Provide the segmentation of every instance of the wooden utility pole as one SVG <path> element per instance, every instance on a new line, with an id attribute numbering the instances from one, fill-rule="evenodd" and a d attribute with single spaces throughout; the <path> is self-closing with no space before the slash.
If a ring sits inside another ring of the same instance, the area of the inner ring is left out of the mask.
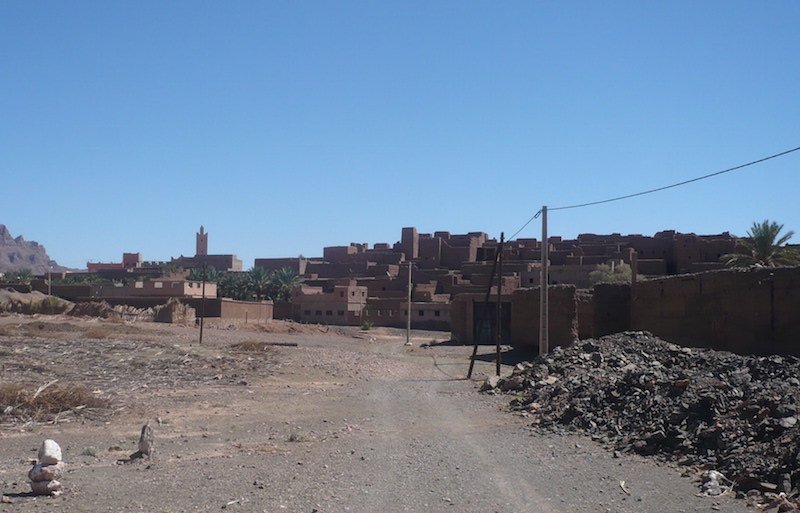
<path id="1" fill-rule="evenodd" d="M 408 283 L 407 306 L 407 319 L 406 340 L 405 345 L 408 346 L 412 345 L 410 338 L 411 325 L 411 321 L 412 289 L 412 263 L 409 259 L 408 266 Z"/>
<path id="2" fill-rule="evenodd" d="M 205 312 L 206 298 L 205 289 L 207 269 L 205 264 L 203 267 L 202 286 L 201 292 L 202 296 L 201 301 L 200 331 L 199 336 L 199 344 L 202 345 L 203 338 L 204 322 Z"/>
<path id="3" fill-rule="evenodd" d="M 502 272 L 503 260 L 504 232 L 501 232 L 501 236 L 499 248 L 498 266 L 497 297 L 497 304 L 495 330 L 496 348 L 496 375 L 500 377 L 501 371 L 501 353 L 502 323 L 502 290 L 503 276 Z"/>
<path id="4" fill-rule="evenodd" d="M 548 274 L 549 260 L 549 246 L 547 230 L 547 207 L 543 206 L 541 211 L 542 217 L 542 236 L 541 267 L 540 292 L 540 328 L 539 355 L 546 355 L 549 351 L 549 306 L 548 302 L 549 290 L 549 278 Z"/>
<path id="5" fill-rule="evenodd" d="M 494 257 L 489 283 L 488 284 L 484 301 L 486 316 L 490 310 L 491 287 L 494 282 L 494 278 L 498 263 L 499 251 L 496 251 Z M 467 379 L 471 379 L 479 345 L 479 341 L 477 337 L 475 337 L 473 351 L 470 359 L 470 363 L 467 375 Z M 473 313 L 474 316 L 474 303 L 472 303 Z"/>

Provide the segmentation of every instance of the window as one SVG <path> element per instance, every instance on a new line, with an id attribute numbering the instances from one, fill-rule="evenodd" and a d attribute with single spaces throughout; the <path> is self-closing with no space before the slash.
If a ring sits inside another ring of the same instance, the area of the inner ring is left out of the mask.
<path id="1" fill-rule="evenodd" d="M 533 278 L 529 278 L 529 283 L 532 284 L 533 284 L 534 280 Z"/>
<path id="2" fill-rule="evenodd" d="M 322 315 L 322 311 L 320 310 L 316 310 L 315 313 L 315 315 L 319 316 Z"/>
<path id="3" fill-rule="evenodd" d="M 330 310 L 326 311 L 326 316 L 332 316 L 332 312 L 333 311 Z"/>
<path id="4" fill-rule="evenodd" d="M 344 297 L 344 292 L 340 292 L 340 297 Z"/>
<path id="5" fill-rule="evenodd" d="M 351 296 L 354 297 L 355 297 L 355 291 L 351 291 Z"/>
<path id="6" fill-rule="evenodd" d="M 404 316 L 408 316 L 408 310 L 404 310 Z"/>
<path id="7" fill-rule="evenodd" d="M 308 315 L 307 316 L 311 314 L 311 311 L 309 310 L 304 310 L 304 315 Z"/>
<path id="8" fill-rule="evenodd" d="M 163 288 L 163 282 L 154 282 L 154 288 Z"/>
<path id="9" fill-rule="evenodd" d="M 388 316 L 391 316 L 389 317 L 393 316 L 393 310 L 388 310 Z"/>
<path id="10" fill-rule="evenodd" d="M 141 289 L 142 287 L 143 289 L 144 284 L 143 282 L 135 282 L 135 288 Z"/>
<path id="11" fill-rule="evenodd" d="M 440 310 L 435 310 L 434 312 L 434 316 L 436 317 L 440 317 Z"/>
<path id="12" fill-rule="evenodd" d="M 377 316 L 382 316 L 382 310 L 377 310 Z"/>
<path id="13" fill-rule="evenodd" d="M 420 310 L 419 309 L 418 314 L 420 317 L 424 316 L 425 312 L 424 310 Z"/>
<path id="14" fill-rule="evenodd" d="M 340 310 L 337 311 L 338 316 L 344 316 L 344 311 Z"/>

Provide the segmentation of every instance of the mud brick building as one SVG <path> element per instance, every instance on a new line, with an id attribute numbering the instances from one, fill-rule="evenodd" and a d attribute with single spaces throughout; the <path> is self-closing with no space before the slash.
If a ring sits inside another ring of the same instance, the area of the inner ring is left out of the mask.
<path id="1" fill-rule="evenodd" d="M 366 322 L 380 326 L 404 326 L 407 313 L 408 271 L 412 272 L 412 323 L 415 327 L 461 331 L 472 341 L 475 330 L 482 333 L 492 313 L 483 312 L 482 299 L 489 284 L 492 266 L 500 244 L 482 231 L 456 235 L 446 231 L 420 234 L 414 226 L 401 229 L 399 242 L 391 243 L 353 243 L 323 248 L 323 256 L 316 258 L 258 258 L 254 265 L 270 270 L 288 267 L 302 277 L 303 285 L 292 298 L 292 306 L 277 308 L 281 315 L 303 322 L 319 322 L 356 325 Z M 573 240 L 550 236 L 550 285 L 570 285 L 577 290 L 591 288 L 589 275 L 599 264 L 628 263 L 638 276 L 658 276 L 720 268 L 720 255 L 737 251 L 737 239 L 728 233 L 703 236 L 663 230 L 654 236 L 610 234 L 606 235 L 582 234 Z M 539 287 L 542 242 L 534 238 L 522 238 L 506 242 L 503 248 L 504 265 L 501 280 L 504 294 L 508 293 L 508 316 L 512 310 L 511 300 L 514 290 Z M 342 306 L 342 297 L 334 297 L 337 287 L 357 286 L 359 299 Z M 590 312 L 584 301 L 583 316 Z M 456 325 L 467 322 L 469 329 Z"/>

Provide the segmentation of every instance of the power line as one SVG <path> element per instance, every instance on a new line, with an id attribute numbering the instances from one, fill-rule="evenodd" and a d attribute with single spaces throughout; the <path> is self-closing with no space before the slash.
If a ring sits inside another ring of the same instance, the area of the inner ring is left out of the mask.
<path id="1" fill-rule="evenodd" d="M 596 201 L 579 204 L 557 207 L 548 207 L 549 211 L 572 209 L 613 202 L 649 194 L 684 185 L 724 174 L 761 163 L 766 161 L 786 155 L 800 150 L 800 146 L 788 150 L 726 169 L 687 180 L 672 184 L 627 195 Z M 541 210 L 539 210 L 516 232 L 508 240 L 513 240 L 523 229 L 541 214 Z"/>

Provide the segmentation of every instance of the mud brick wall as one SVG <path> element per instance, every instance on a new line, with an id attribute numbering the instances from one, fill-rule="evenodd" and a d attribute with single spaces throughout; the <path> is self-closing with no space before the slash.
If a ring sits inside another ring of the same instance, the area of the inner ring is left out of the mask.
<path id="1" fill-rule="evenodd" d="M 455 296 L 450 306 L 451 334 L 451 339 L 464 344 L 470 344 L 474 343 L 474 337 L 472 327 L 472 316 L 471 311 L 473 302 L 463 297 L 459 298 Z"/>
<path id="2" fill-rule="evenodd" d="M 244 319 L 250 322 L 265 322 L 273 318 L 273 303 L 265 301 L 259 302 L 251 302 L 220 299 L 220 317 L 223 319 Z"/>
<path id="3" fill-rule="evenodd" d="M 576 290 L 576 310 L 578 329 L 578 338 L 581 339 L 593 338 L 594 328 L 594 309 L 593 296 L 591 290 Z"/>
<path id="4" fill-rule="evenodd" d="M 536 288 L 518 289 L 513 292 L 511 298 L 511 331 L 512 345 L 516 348 L 538 350 L 539 339 L 540 289 Z M 558 285 L 549 287 L 549 335 L 550 347 L 569 345 L 577 339 L 578 335 L 576 288 L 571 285 Z"/>
<path id="5" fill-rule="evenodd" d="M 273 304 L 273 319 L 292 319 L 292 304 L 289 302 L 277 302 Z"/>
<path id="6" fill-rule="evenodd" d="M 597 337 L 629 330 L 631 329 L 631 287 L 627 284 L 608 284 L 602 283 L 594 286 L 593 291 L 593 336 Z"/>
<path id="7" fill-rule="evenodd" d="M 636 287 L 631 308 L 633 329 L 650 331 L 656 335 L 680 344 L 698 347 L 709 347 L 741 353 L 757 354 L 780 353 L 800 356 L 800 267 L 785 268 L 764 268 L 745 270 L 737 269 L 714 271 L 639 282 Z"/>

